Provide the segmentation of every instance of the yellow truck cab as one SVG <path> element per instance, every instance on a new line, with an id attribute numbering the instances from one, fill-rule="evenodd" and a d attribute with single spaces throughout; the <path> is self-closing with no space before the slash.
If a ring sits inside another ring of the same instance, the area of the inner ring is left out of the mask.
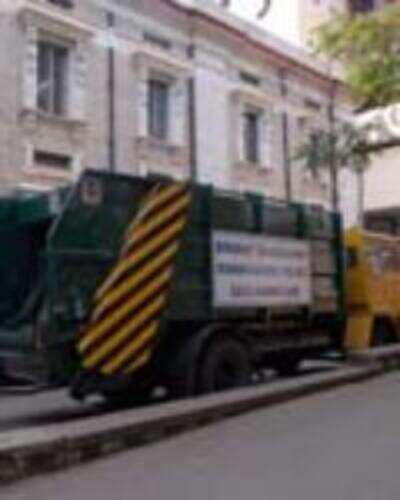
<path id="1" fill-rule="evenodd" d="M 346 279 L 347 323 L 344 342 L 345 350 L 358 350 L 367 348 L 371 346 L 379 346 L 399 341 L 400 335 L 400 238 L 392 236 L 362 230 L 358 228 L 353 228 L 348 231 L 345 238 L 346 252 Z"/>

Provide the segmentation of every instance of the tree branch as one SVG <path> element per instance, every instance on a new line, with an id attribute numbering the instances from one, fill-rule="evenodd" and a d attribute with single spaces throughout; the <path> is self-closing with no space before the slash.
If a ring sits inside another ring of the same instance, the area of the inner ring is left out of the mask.
<path id="1" fill-rule="evenodd" d="M 381 152 L 386 150 L 395 148 L 400 146 L 400 138 L 391 139 L 391 140 L 370 144 L 366 144 L 355 148 L 355 153 L 365 153 L 369 154 Z"/>

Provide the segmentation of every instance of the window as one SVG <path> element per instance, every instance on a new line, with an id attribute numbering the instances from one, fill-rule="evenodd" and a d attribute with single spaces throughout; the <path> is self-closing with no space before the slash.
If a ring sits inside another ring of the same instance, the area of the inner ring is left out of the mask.
<path id="1" fill-rule="evenodd" d="M 158 139 L 164 140 L 168 139 L 169 111 L 169 102 L 170 86 L 167 82 L 160 80 L 153 79 L 149 80 L 148 89 L 149 94 L 148 97 L 148 129 L 149 135 Z"/>
<path id="2" fill-rule="evenodd" d="M 309 171 L 312 175 L 313 179 L 318 180 L 320 176 L 320 168 L 321 164 L 325 162 L 325 152 L 323 149 L 325 146 L 322 140 L 321 132 L 314 130 L 309 133 L 309 142 L 311 149 L 311 157 L 309 160 Z"/>
<path id="3" fill-rule="evenodd" d="M 68 49 L 60 45 L 45 41 L 40 41 L 38 47 L 38 86 L 37 105 L 40 110 L 56 115 L 62 115 L 66 114 L 67 94 L 67 83 Z"/>
<path id="4" fill-rule="evenodd" d="M 249 110 L 244 112 L 243 116 L 244 124 L 243 128 L 244 138 L 244 157 L 246 161 L 253 163 L 258 163 L 260 158 L 259 149 L 259 143 L 260 112 Z"/>
<path id="5" fill-rule="evenodd" d="M 252 74 L 245 71 L 241 71 L 243 72 L 240 72 L 240 78 L 242 82 L 252 86 L 259 87 L 261 82 L 260 83 L 260 79 L 256 76 Z"/>
<path id="6" fill-rule="evenodd" d="M 48 0 L 49 3 L 65 8 L 72 8 L 73 6 L 73 0 Z"/>
<path id="7" fill-rule="evenodd" d="M 63 170 L 67 170 L 71 168 L 72 161 L 70 156 L 59 154 L 41 151 L 35 151 L 34 156 L 34 163 L 35 167 L 49 168 L 53 168 Z"/>
<path id="8" fill-rule="evenodd" d="M 312 99 L 308 98 L 307 97 L 304 101 L 304 103 L 305 107 L 316 112 L 317 112 L 321 111 L 321 107 L 320 103 L 317 102 Z"/>
<path id="9" fill-rule="evenodd" d="M 145 32 L 143 35 L 143 39 L 148 43 L 157 47 L 164 50 L 170 50 L 171 48 L 171 42 L 167 39 L 149 32 Z"/>
<path id="10" fill-rule="evenodd" d="M 376 8 L 374 0 L 350 0 L 349 4 L 349 8 L 352 13 L 362 13 L 372 11 Z"/>

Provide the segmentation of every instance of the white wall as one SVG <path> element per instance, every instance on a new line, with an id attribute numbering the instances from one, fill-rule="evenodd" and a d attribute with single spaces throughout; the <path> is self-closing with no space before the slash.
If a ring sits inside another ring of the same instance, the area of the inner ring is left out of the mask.
<path id="1" fill-rule="evenodd" d="M 370 209 L 394 207 L 400 206 L 400 148 L 394 148 L 376 157 L 366 176 L 365 197 L 366 195 L 366 210 Z"/>
<path id="2" fill-rule="evenodd" d="M 197 149 L 199 181 L 203 183 L 211 183 L 221 187 L 230 188 L 230 182 L 229 133 L 229 102 L 228 95 L 229 83 L 223 63 L 209 54 L 199 52 L 195 77 L 196 81 L 196 104 L 197 126 Z"/>

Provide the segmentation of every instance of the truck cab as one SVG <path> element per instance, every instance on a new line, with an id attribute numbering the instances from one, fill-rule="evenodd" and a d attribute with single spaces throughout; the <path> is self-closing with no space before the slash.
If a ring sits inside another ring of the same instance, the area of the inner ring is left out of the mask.
<path id="1" fill-rule="evenodd" d="M 347 265 L 346 269 L 347 311 L 348 315 L 344 343 L 345 350 L 358 350 L 393 343 L 400 339 L 400 241 L 399 237 L 363 230 L 356 228 L 351 228 L 346 234 L 345 240 Z"/>

